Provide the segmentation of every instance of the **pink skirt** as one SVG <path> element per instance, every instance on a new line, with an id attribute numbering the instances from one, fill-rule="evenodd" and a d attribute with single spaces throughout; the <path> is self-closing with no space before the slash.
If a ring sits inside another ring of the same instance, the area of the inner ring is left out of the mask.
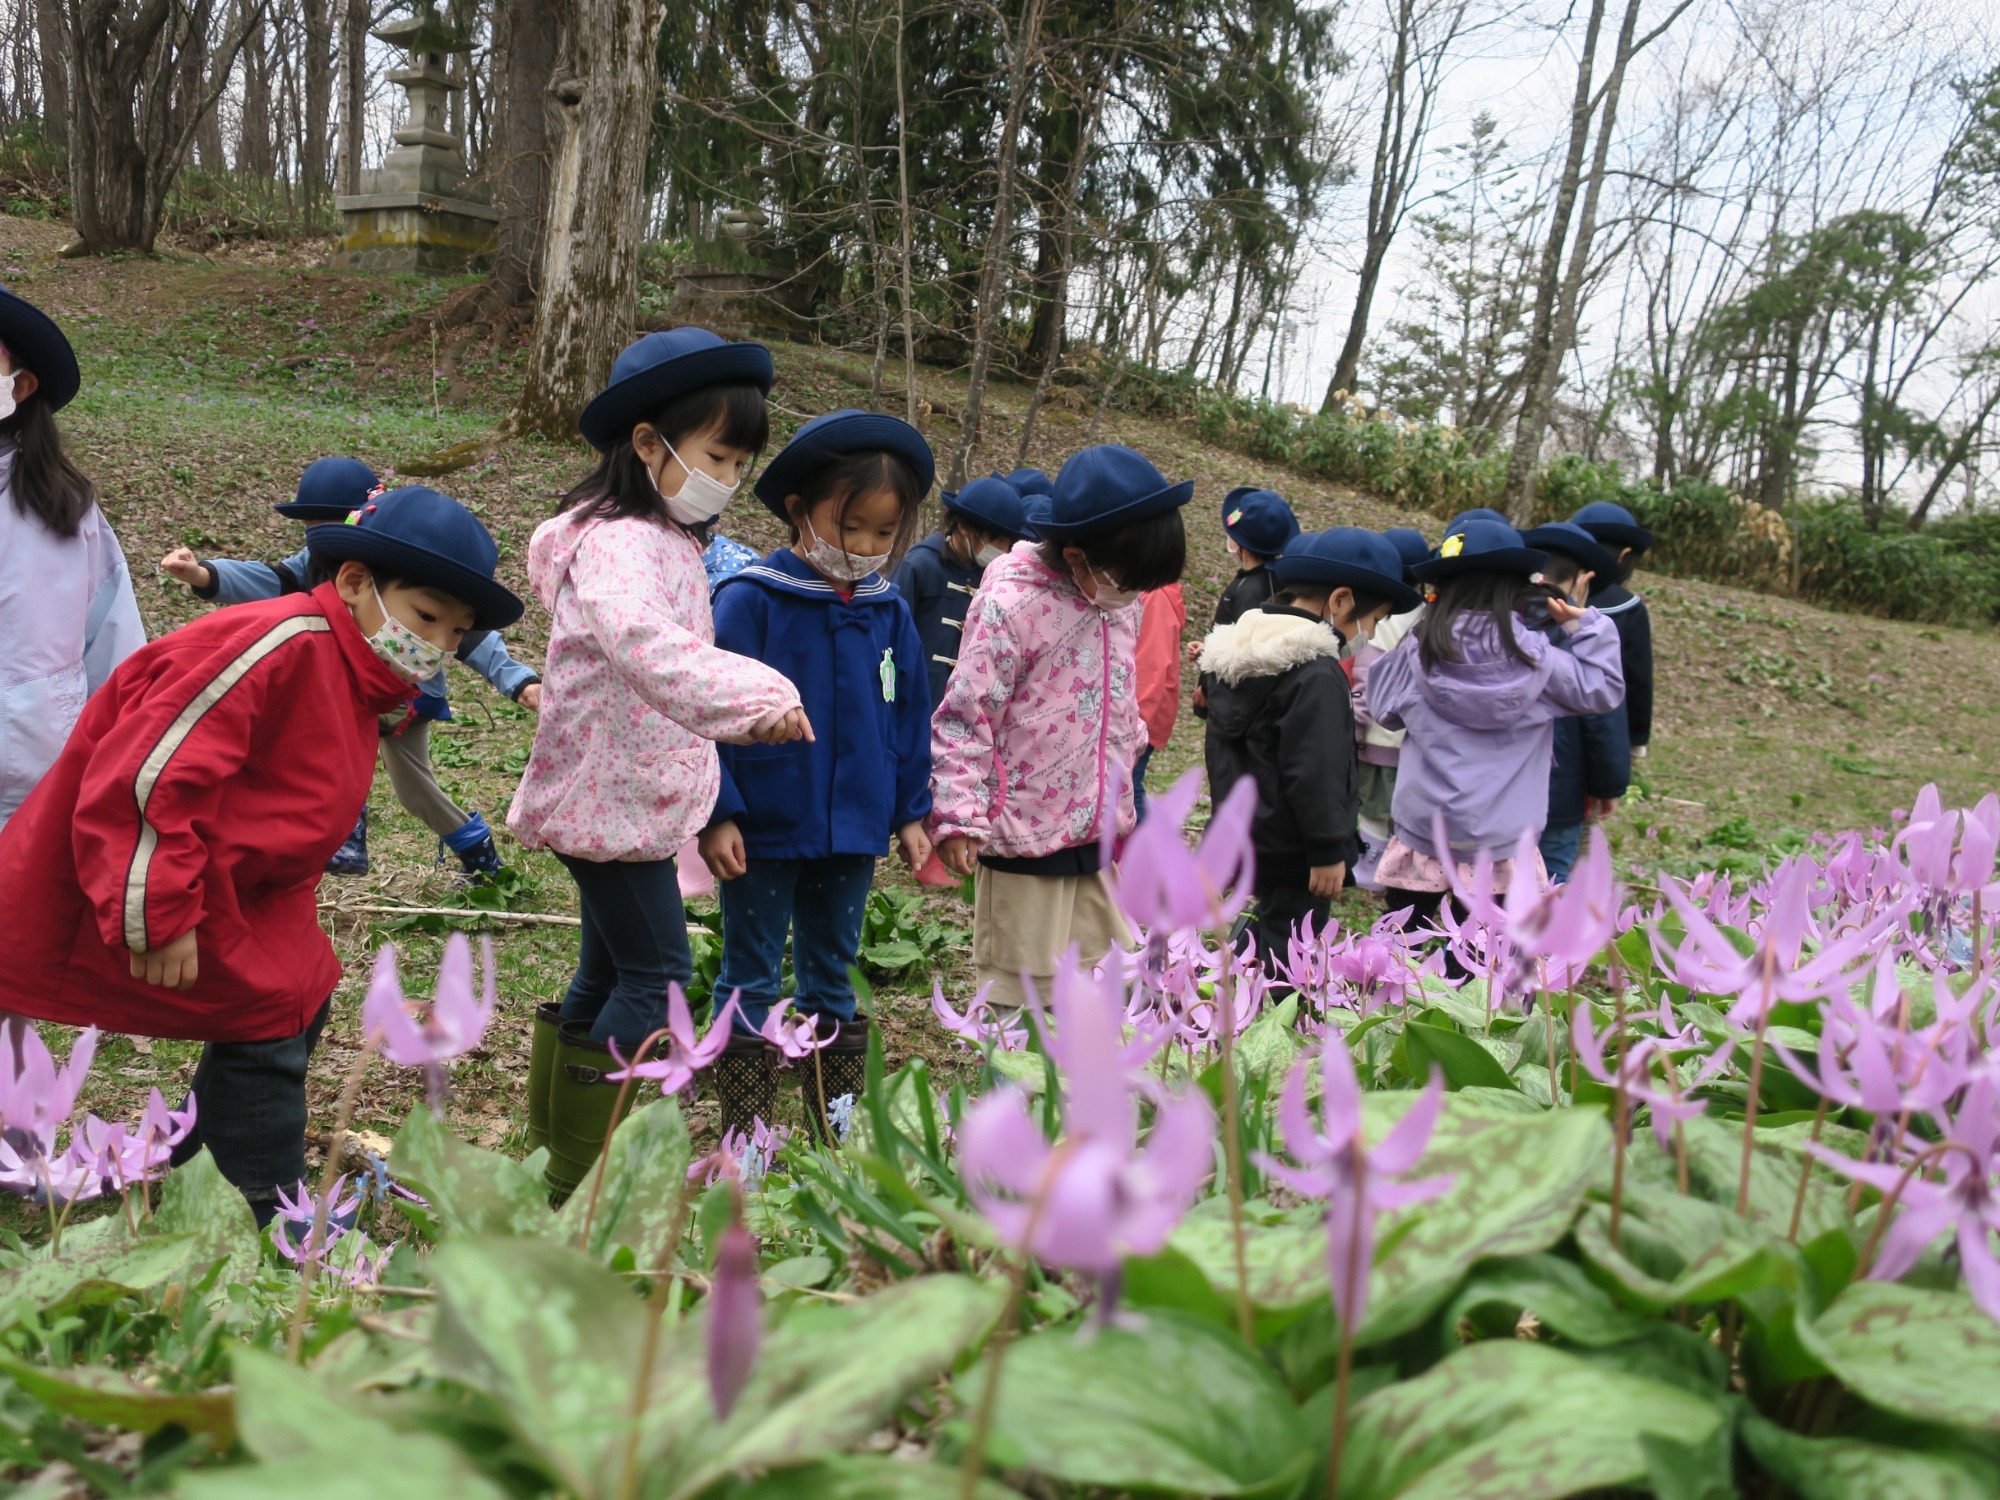
<path id="1" fill-rule="evenodd" d="M 1393 835 L 1374 872 L 1374 880 L 1380 887 L 1413 891 L 1444 893 L 1453 889 L 1444 866 L 1435 856 L 1419 852 Z M 1494 861 L 1492 882 L 1495 892 L 1504 891 L 1513 867 L 1513 857 Z M 1476 864 L 1460 861 L 1456 863 L 1457 880 L 1462 888 L 1471 888 L 1476 876 Z M 1538 886 L 1547 886 L 1547 873 L 1537 850 L 1533 856 Z"/>

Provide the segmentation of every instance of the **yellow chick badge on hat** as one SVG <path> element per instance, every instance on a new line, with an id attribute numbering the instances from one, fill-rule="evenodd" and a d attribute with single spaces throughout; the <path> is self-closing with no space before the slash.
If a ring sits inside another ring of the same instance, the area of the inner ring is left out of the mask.
<path id="1" fill-rule="evenodd" d="M 1441 558 L 1453 558 L 1458 556 L 1462 553 L 1464 545 L 1464 534 L 1453 534 L 1445 538 L 1439 549 Z"/>

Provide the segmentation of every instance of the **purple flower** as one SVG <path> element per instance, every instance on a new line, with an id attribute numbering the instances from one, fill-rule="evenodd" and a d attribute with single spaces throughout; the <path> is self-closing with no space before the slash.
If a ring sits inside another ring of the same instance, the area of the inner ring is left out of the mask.
<path id="1" fill-rule="evenodd" d="M 1026 1044 L 1027 1028 L 999 1015 L 987 1000 L 988 988 L 983 986 L 962 1014 L 951 1007 L 944 995 L 941 980 L 935 980 L 932 1004 L 933 1014 L 945 1029 L 968 1045 L 981 1048 L 995 1046 L 1002 1051 L 1018 1051 Z"/>
<path id="2" fill-rule="evenodd" d="M 794 1005 L 789 998 L 771 1010 L 758 1034 L 768 1042 L 777 1047 L 787 1060 L 803 1059 L 831 1044 L 839 1032 L 838 1022 L 823 1038 L 818 1034 L 816 1017 L 801 1013 L 787 1021 L 784 1013 Z"/>
<path id="3" fill-rule="evenodd" d="M 1330 1286 L 1333 1303 L 1345 1330 L 1357 1329 L 1365 1313 L 1373 1264 L 1376 1220 L 1382 1213 L 1432 1199 L 1448 1189 L 1451 1177 L 1398 1181 L 1422 1158 L 1442 1104 L 1443 1078 L 1435 1069 L 1429 1085 L 1372 1152 L 1365 1147 L 1360 1090 L 1348 1050 L 1340 1037 L 1329 1032 L 1323 1050 L 1322 1085 L 1323 1132 L 1309 1110 L 1307 1091 L 1309 1060 L 1301 1059 L 1289 1072 L 1278 1108 L 1287 1151 L 1298 1167 L 1258 1152 L 1259 1167 L 1297 1192 L 1326 1202 Z"/>
<path id="4" fill-rule="evenodd" d="M 748 1380 L 761 1345 L 763 1323 L 757 1272 L 757 1254 L 754 1241 L 743 1223 L 740 1194 L 732 1193 L 732 1217 L 721 1237 L 715 1269 L 709 1288 L 706 1334 L 707 1370 L 712 1400 L 718 1420 L 726 1420 Z"/>
<path id="5" fill-rule="evenodd" d="M 285 1259 L 299 1266 L 315 1261 L 323 1272 L 347 1277 L 328 1264 L 327 1258 L 334 1245 L 351 1232 L 362 1200 L 359 1191 L 342 1200 L 348 1177 L 340 1175 L 323 1196 L 315 1196 L 305 1182 L 299 1182 L 290 1196 L 279 1186 L 277 1209 L 268 1229 L 272 1244 Z"/>
<path id="6" fill-rule="evenodd" d="M 2000 1322 L 2000 1267 L 1991 1248 L 1991 1233 L 2000 1227 L 2000 1200 L 1995 1196 L 1996 1147 L 2000 1147 L 2000 1116 L 1996 1116 L 1994 1078 L 1983 1073 L 1973 1079 L 1943 1141 L 1924 1154 L 1938 1156 L 1943 1182 L 1893 1163 L 1863 1163 L 1816 1143 L 1811 1149 L 1816 1157 L 1837 1171 L 1899 1197 L 1900 1212 L 1881 1239 L 1879 1252 L 1868 1272 L 1870 1279 L 1893 1281 L 1908 1272 L 1935 1237 L 1954 1229 L 1961 1273 L 1974 1300 L 1992 1318 Z"/>
<path id="7" fill-rule="evenodd" d="M 106 1178 L 121 1191 L 135 1184 L 155 1179 L 168 1168 L 174 1148 L 193 1130 L 197 1112 L 194 1098 L 190 1094 L 182 1110 L 169 1109 L 159 1089 L 153 1088 L 137 1126 L 107 1125 L 92 1114 L 86 1121 L 84 1135 Z"/>
<path id="8" fill-rule="evenodd" d="M 1483 954 L 1473 951 L 1464 928 L 1446 907 L 1440 917 L 1455 936 L 1454 947 L 1465 966 L 1487 972 L 1495 982 L 1497 1004 L 1530 990 L 1572 988 L 1618 930 L 1621 899 L 1603 830 L 1592 826 L 1583 855 L 1563 885 L 1543 889 L 1537 875 L 1538 865 L 1531 835 L 1524 833 L 1512 858 L 1504 897 L 1495 897 L 1495 866 L 1489 852 L 1481 851 L 1471 881 L 1461 881 L 1455 866 L 1446 865 L 1456 898 L 1484 931 Z M 1447 846 L 1440 823 L 1437 847 Z"/>
<path id="9" fill-rule="evenodd" d="M 1590 1025 L 1588 1004 L 1579 1003 L 1574 1014 L 1572 1031 L 1576 1057 L 1587 1074 L 1608 1089 L 1622 1087 L 1628 1111 L 1642 1104 L 1648 1108 L 1652 1130 L 1662 1150 L 1669 1146 L 1673 1124 L 1702 1115 L 1705 1103 L 1680 1096 L 1672 1089 L 1654 1084 L 1650 1065 L 1656 1054 L 1671 1075 L 1675 1065 L 1667 1049 L 1658 1038 L 1644 1037 L 1630 1041 L 1616 1075 L 1606 1064 L 1603 1047 L 1615 1027 L 1607 1026 L 1603 1034 L 1595 1033 Z M 1727 1050 L 1712 1056 L 1695 1077 L 1694 1087 L 1706 1081 L 1726 1064 Z M 1627 1122 L 1620 1120 L 1616 1126 L 1622 1133 Z"/>
<path id="10" fill-rule="evenodd" d="M 618 1082 L 628 1078 L 660 1081 L 665 1095 L 676 1094 L 693 1080 L 695 1074 L 713 1062 L 728 1043 L 739 1007 L 734 996 L 725 1004 L 704 1036 L 697 1040 L 690 1010 L 680 985 L 670 982 L 668 989 L 668 1017 L 664 1051 L 637 1064 L 627 1063 L 614 1040 L 609 1046 L 622 1069 L 605 1074 L 608 1079 Z"/>
<path id="11" fill-rule="evenodd" d="M 1150 798 L 1147 817 L 1127 842 L 1117 866 L 1116 894 L 1119 907 L 1140 927 L 1194 928 L 1212 924 L 1224 925 L 1247 904 L 1254 882 L 1254 856 L 1249 831 L 1258 801 L 1254 779 L 1240 779 L 1212 816 L 1198 849 L 1190 850 L 1181 831 L 1199 795 L 1200 771 L 1190 769 L 1167 792 Z"/>
<path id="12" fill-rule="evenodd" d="M 464 934 L 454 934 L 447 942 L 439 969 L 433 1003 L 421 1020 L 409 1011 L 397 971 L 395 948 L 385 944 L 378 953 L 373 979 L 362 1009 L 364 1032 L 380 1038 L 381 1051 L 391 1062 L 424 1070 L 427 1095 L 434 1111 L 441 1111 L 447 1083 L 446 1064 L 480 1045 L 496 1005 L 495 966 L 490 940 L 482 939 L 483 994 L 475 998 L 470 945 Z"/>
<path id="13" fill-rule="evenodd" d="M 79 1034 L 64 1065 L 57 1069 L 48 1048 L 34 1027 L 16 1020 L 0 1028 L 0 1126 L 11 1140 L 26 1136 L 40 1143 L 44 1154 L 52 1154 L 55 1135 L 73 1114 L 82 1086 L 93 1060 L 99 1033 L 95 1026 Z"/>

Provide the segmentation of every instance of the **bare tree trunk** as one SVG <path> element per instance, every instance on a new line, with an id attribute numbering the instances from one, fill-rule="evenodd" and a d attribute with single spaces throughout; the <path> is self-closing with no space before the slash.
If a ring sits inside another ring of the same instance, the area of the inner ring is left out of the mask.
<path id="1" fill-rule="evenodd" d="M 962 415 L 961 433 L 947 482 L 955 486 L 964 483 L 970 456 L 978 440 L 984 392 L 999 320 L 999 304 L 1006 291 L 1018 157 L 1018 138 L 1025 109 L 1029 74 L 1037 47 L 1044 0 L 1024 0 L 1023 15 L 1010 50 L 1007 101 L 996 167 L 997 179 L 993 221 L 981 269 L 967 397 Z"/>
<path id="2" fill-rule="evenodd" d="M 496 81 L 501 96 L 498 125 L 499 156 L 496 203 L 502 214 L 492 280 L 510 304 L 523 303 L 531 296 L 539 273 L 539 252 L 546 214 L 549 173 L 549 112 L 545 104 L 556 60 L 558 17 L 550 0 L 501 0 L 496 14 Z"/>
<path id="3" fill-rule="evenodd" d="M 39 57 L 43 128 L 44 134 L 51 144 L 61 147 L 68 142 L 70 107 L 69 71 L 62 11 L 62 0 L 35 0 L 35 16 Z"/>
<path id="4" fill-rule="evenodd" d="M 342 90 L 340 179 L 341 191 L 347 195 L 360 194 L 364 155 L 366 146 L 365 115 L 368 70 L 367 46 L 371 15 L 370 0 L 347 0 L 342 22 L 341 55 Z"/>
<path id="5" fill-rule="evenodd" d="M 1016 461 L 1017 467 L 1026 465 L 1037 419 L 1059 367 L 1064 346 L 1071 269 L 1073 265 L 1076 224 L 1096 127 L 1109 75 L 1103 75 L 1080 121 L 1077 145 L 1058 204 L 1059 224 L 1055 234 L 1055 265 L 1047 308 L 1052 331 L 1023 423 Z"/>
<path id="6" fill-rule="evenodd" d="M 269 31 L 261 16 L 262 6 L 253 0 L 238 0 L 239 18 L 255 9 L 259 17 L 248 29 L 242 56 L 242 107 L 235 162 L 237 172 L 261 180 L 274 173 L 273 128 L 275 122 L 272 107 L 270 41 Z"/>
<path id="7" fill-rule="evenodd" d="M 653 69 L 662 14 L 655 0 L 566 0 L 554 74 L 549 87 L 556 144 L 549 185 L 542 281 L 525 383 L 508 426 L 564 440 L 574 437 L 578 416 L 632 330 L 636 309 L 648 144 L 656 83 Z"/>
<path id="8" fill-rule="evenodd" d="M 900 294 L 905 368 L 906 420 L 915 425 L 919 415 L 913 324 L 912 220 L 909 189 L 907 146 L 908 126 L 904 55 L 905 0 L 898 0 L 895 69 L 897 96 L 897 157 L 898 167 L 901 265 L 900 270 Z"/>
<path id="9" fill-rule="evenodd" d="M 317 228 L 329 185 L 328 164 L 334 88 L 334 13 L 332 0 L 300 0 L 303 35 L 302 83 L 303 119 L 298 143 L 305 215 L 309 227 Z"/>

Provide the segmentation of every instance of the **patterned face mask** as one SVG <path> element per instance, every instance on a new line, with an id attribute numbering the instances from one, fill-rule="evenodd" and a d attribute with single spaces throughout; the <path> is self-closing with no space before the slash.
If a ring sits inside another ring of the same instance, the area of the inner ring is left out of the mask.
<path id="1" fill-rule="evenodd" d="M 807 561 L 829 579 L 846 582 L 858 581 L 874 573 L 886 560 L 888 554 L 856 554 L 820 539 L 808 519 L 805 529 L 811 543 L 803 551 Z"/>
<path id="2" fill-rule="evenodd" d="M 371 578 L 371 590 L 383 615 L 383 625 L 368 638 L 370 646 L 381 661 L 400 677 L 413 684 L 421 683 L 443 669 L 449 656 L 447 650 L 430 642 L 389 613 L 376 586 Z"/>

